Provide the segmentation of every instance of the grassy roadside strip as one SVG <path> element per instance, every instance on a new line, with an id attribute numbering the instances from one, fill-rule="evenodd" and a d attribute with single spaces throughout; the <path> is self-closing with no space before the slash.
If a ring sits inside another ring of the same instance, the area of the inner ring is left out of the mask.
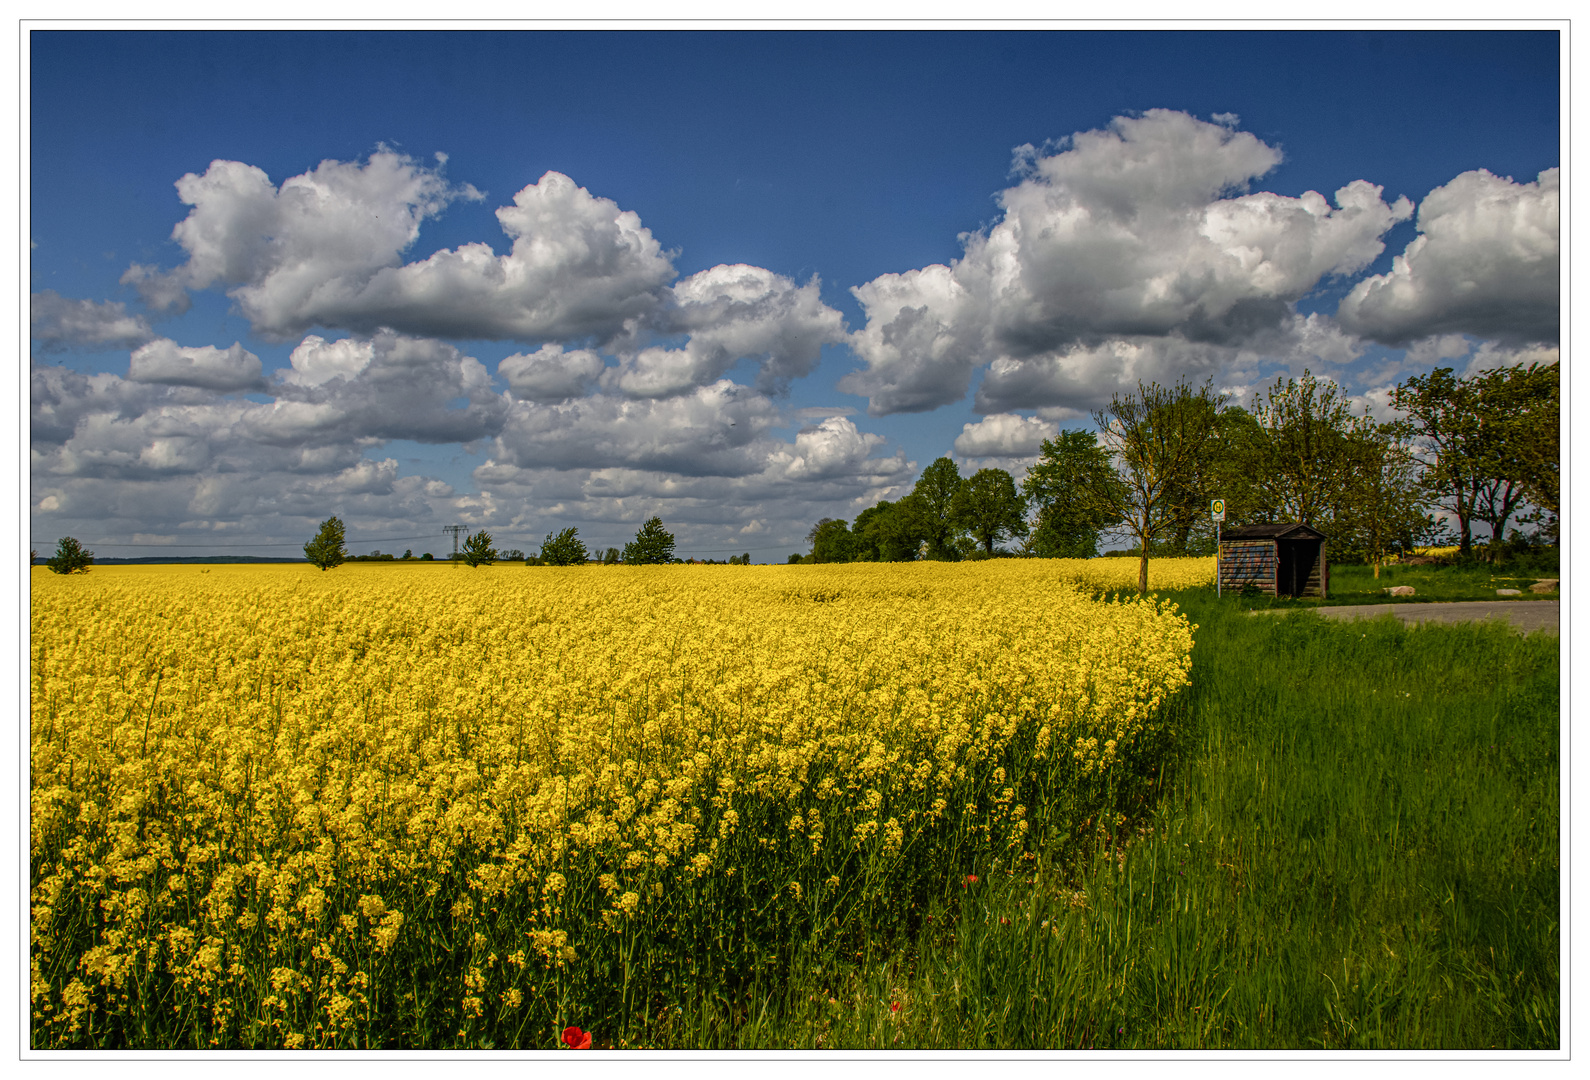
<path id="1" fill-rule="evenodd" d="M 646 1045 L 692 1047 L 995 1049 L 1037 1048 L 1547 1049 L 1560 1045 L 1558 638 L 1481 625 L 1407 627 L 1392 619 L 1333 624 L 1309 613 L 1258 621 L 1201 589 L 1175 596 L 1199 627 L 1184 743 L 1127 845 L 1108 836 L 1069 863 L 967 884 L 960 902 L 935 909 L 916 947 L 845 964 L 814 956 L 800 979 L 726 1007 L 685 1003 L 639 1037 Z M 1129 810 L 1135 793 L 1122 791 L 1117 805 Z"/>
<path id="2" fill-rule="evenodd" d="M 1330 566 L 1329 598 L 1277 598 L 1254 593 L 1232 597 L 1242 606 L 1255 609 L 1283 609 L 1366 604 L 1468 601 L 1498 601 L 1525 602 L 1560 599 L 1560 592 L 1532 593 L 1531 586 L 1543 580 L 1559 578 L 1558 560 L 1543 554 L 1493 564 L 1477 562 L 1455 565 L 1392 565 L 1384 567 L 1376 579 L 1370 566 L 1347 564 Z M 1392 598 L 1386 590 L 1396 586 L 1414 586 L 1415 596 Z M 1519 590 L 1519 596 L 1498 596 L 1498 589 Z"/>

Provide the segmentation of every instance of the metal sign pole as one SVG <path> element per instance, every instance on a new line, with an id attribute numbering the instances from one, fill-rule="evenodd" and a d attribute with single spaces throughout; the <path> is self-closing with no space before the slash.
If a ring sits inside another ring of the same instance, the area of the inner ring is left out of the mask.
<path id="1" fill-rule="evenodd" d="M 1225 518 L 1225 499 L 1216 499 L 1211 502 L 1211 518 L 1215 522 L 1217 534 L 1216 567 L 1217 599 L 1221 596 L 1221 525 Z"/>

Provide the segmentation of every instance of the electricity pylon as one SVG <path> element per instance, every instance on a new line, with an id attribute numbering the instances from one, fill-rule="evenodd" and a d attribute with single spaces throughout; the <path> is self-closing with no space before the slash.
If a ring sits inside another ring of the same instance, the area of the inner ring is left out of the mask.
<path id="1" fill-rule="evenodd" d="M 460 533 L 464 531 L 465 527 L 460 525 L 449 525 L 444 527 L 444 530 L 452 535 L 453 541 L 453 552 L 452 559 L 455 569 L 458 563 L 458 537 Z"/>

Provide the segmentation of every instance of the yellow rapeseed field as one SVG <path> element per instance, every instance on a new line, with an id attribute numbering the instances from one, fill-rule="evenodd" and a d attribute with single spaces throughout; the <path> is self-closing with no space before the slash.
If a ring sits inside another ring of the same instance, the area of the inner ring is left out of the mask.
<path id="1" fill-rule="evenodd" d="M 787 961 L 801 942 L 870 934 L 970 870 L 1006 869 L 1079 824 L 1086 792 L 1105 789 L 1165 717 L 1164 703 L 1186 682 L 1193 629 L 1168 603 L 1094 600 L 1089 591 L 1135 583 L 1135 559 L 788 567 L 453 567 L 445 564 L 125 567 L 32 577 L 31 856 L 32 1044 L 36 1047 L 554 1046 L 562 1025 L 643 1014 L 657 1003 Z M 1208 582 L 1213 559 L 1153 561 L 1155 586 Z"/>

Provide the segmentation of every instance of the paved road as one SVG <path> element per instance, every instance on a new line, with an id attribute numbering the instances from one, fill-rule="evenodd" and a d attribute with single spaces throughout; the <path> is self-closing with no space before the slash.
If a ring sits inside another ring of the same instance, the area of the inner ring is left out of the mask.
<path id="1" fill-rule="evenodd" d="M 1327 606 L 1313 609 L 1324 617 L 1336 619 L 1371 618 L 1391 612 L 1406 622 L 1442 621 L 1454 622 L 1501 618 L 1507 620 L 1525 632 L 1544 630 L 1551 633 L 1559 633 L 1559 600 L 1545 601 L 1490 601 L 1383 604 L 1352 606 Z"/>

